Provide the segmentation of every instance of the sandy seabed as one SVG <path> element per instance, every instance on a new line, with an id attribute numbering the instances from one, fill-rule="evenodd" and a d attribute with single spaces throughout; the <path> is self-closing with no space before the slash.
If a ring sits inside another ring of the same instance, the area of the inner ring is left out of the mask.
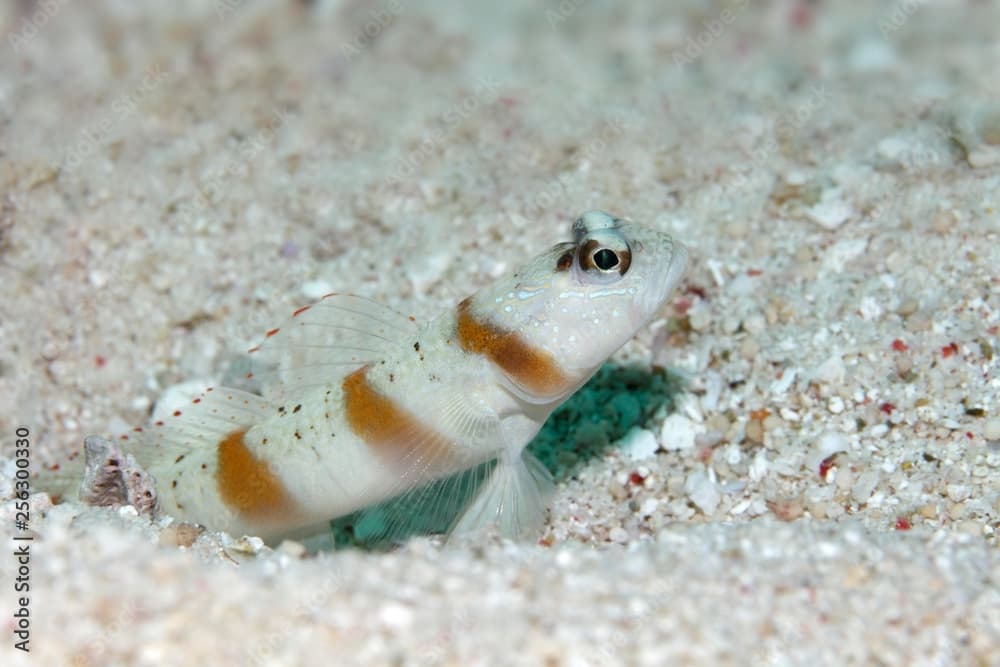
<path id="1" fill-rule="evenodd" d="M 0 519 L 4 665 L 1000 665 L 1000 248 L 1000 5 L 993 2 L 593 2 L 530 3 L 390 2 L 190 1 L 145 5 L 24 0 L 0 8 L 0 391 Z M 205 532 L 192 545 L 166 517 L 154 524 L 125 509 L 91 508 L 32 495 L 29 531 L 15 529 L 16 429 L 27 427 L 35 470 L 64 459 L 89 434 L 113 435 L 144 421 L 163 393 L 187 381 L 221 381 L 260 334 L 324 292 L 351 290 L 427 317 L 567 236 L 572 218 L 598 207 L 670 231 L 692 249 L 692 266 L 669 306 L 612 360 L 669 369 L 687 382 L 668 406 L 641 417 L 637 408 L 578 414 L 565 438 L 601 452 L 566 468 L 541 541 L 443 549 L 423 537 L 388 555 L 352 550 L 311 554 L 295 542 L 265 548 L 258 540 Z M 16 649 L 19 566 L 15 535 L 30 542 L 30 655 Z"/>

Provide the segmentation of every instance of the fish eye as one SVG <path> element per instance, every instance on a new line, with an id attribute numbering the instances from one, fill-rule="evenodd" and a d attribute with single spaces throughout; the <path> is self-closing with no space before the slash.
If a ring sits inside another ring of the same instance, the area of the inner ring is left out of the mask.
<path id="1" fill-rule="evenodd" d="M 607 248 L 602 248 L 592 255 L 595 266 L 600 269 L 606 271 L 616 267 L 620 261 L 617 254 L 613 251 Z"/>
<path id="2" fill-rule="evenodd" d="M 581 245 L 579 255 L 579 265 L 587 272 L 593 274 L 609 274 L 618 277 L 623 276 L 628 269 L 631 259 L 631 253 L 626 243 L 607 244 L 599 240 L 591 238 Z"/>

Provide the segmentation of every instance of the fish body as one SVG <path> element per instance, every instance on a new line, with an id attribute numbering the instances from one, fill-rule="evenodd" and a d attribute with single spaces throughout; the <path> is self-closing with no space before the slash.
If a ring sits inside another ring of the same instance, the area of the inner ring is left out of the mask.
<path id="1" fill-rule="evenodd" d="M 134 453 L 155 480 L 161 509 L 173 516 L 236 534 L 254 534 L 271 539 L 308 530 L 335 518 L 495 460 L 495 464 L 453 524 L 452 533 L 469 534 L 487 529 L 509 537 L 522 537 L 540 528 L 549 481 L 546 470 L 523 450 L 554 410 L 588 380 L 606 359 L 657 313 L 681 277 L 688 256 L 684 247 L 666 234 L 592 210 L 573 223 L 573 240 L 555 246 L 518 271 L 499 280 L 424 325 L 369 300 L 346 294 L 333 294 L 299 311 L 252 352 L 275 370 L 271 389 L 262 396 L 220 387 L 208 391 L 175 416 L 145 432 L 146 443 Z"/>

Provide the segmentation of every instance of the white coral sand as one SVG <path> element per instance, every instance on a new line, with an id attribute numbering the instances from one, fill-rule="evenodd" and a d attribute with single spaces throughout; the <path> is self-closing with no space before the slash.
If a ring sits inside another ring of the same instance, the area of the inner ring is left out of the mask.
<path id="1" fill-rule="evenodd" d="M 1000 664 L 1000 425 L 998 327 L 1000 323 L 1000 117 L 995 3 L 636 2 L 468 3 L 190 0 L 177 4 L 7 2 L 0 11 L 4 54 L 0 61 L 0 437 L 2 448 L 0 534 L 8 546 L 15 533 L 15 428 L 29 427 L 33 467 L 61 461 L 91 433 L 111 436 L 141 422 L 166 387 L 239 369 L 239 353 L 318 290 L 354 290 L 429 316 L 566 235 L 571 217 L 590 208 L 609 209 L 669 230 L 692 248 L 694 263 L 673 304 L 614 359 L 666 366 L 687 379 L 685 397 L 646 418 L 628 396 L 578 416 L 567 441 L 589 447 L 637 428 L 622 450 L 560 462 L 565 470 L 542 542 L 444 549 L 423 538 L 387 555 L 349 550 L 312 555 L 296 542 L 270 549 L 255 539 L 150 522 L 133 511 L 31 499 L 30 655 L 15 649 L 18 563 L 13 555 L 0 556 L 3 665 L 487 665 Z M 630 422 L 609 428 L 609 415 L 630 415 Z"/>

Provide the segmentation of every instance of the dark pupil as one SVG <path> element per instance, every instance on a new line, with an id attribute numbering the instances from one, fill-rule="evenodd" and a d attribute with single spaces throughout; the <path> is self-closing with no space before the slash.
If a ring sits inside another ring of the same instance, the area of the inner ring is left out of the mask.
<path id="1" fill-rule="evenodd" d="M 593 255 L 594 264 L 601 270 L 608 270 L 616 266 L 619 262 L 617 255 L 612 251 L 606 248 L 598 251 Z"/>

